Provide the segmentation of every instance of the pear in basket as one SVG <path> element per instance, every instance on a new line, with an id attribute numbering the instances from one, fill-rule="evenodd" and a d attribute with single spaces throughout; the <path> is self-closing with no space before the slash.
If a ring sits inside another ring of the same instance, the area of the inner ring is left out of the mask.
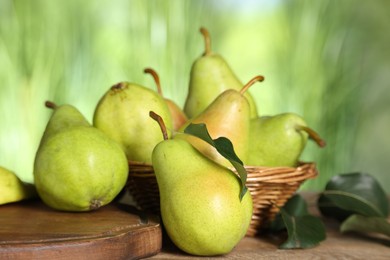
<path id="1" fill-rule="evenodd" d="M 202 27 L 200 31 L 204 37 L 205 45 L 205 51 L 202 56 L 195 60 L 192 66 L 190 74 L 189 90 L 184 107 L 184 111 L 190 119 L 199 114 L 220 94 L 224 91 L 230 89 L 234 89 L 238 91 L 243 87 L 243 85 L 234 73 L 225 60 L 221 55 L 212 52 L 211 47 L 211 39 L 209 33 L 206 28 Z M 257 117 L 257 110 L 255 102 L 249 92 L 247 92 L 243 95 L 248 99 L 250 106 L 250 112 L 251 118 Z"/>
<path id="2" fill-rule="evenodd" d="M 242 199 L 239 198 L 241 188 L 239 178 L 231 171 L 206 157 L 185 140 L 181 139 L 168 139 L 166 134 L 164 140 L 159 143 L 153 151 L 152 157 L 153 165 L 160 193 L 160 204 L 162 220 L 167 233 L 176 246 L 189 254 L 205 256 L 219 255 L 229 253 L 245 235 L 249 226 L 252 215 L 252 199 L 250 193 L 246 192 Z M 155 114 L 151 113 L 159 122 L 164 133 L 163 121 Z"/>
<path id="3" fill-rule="evenodd" d="M 191 123 L 195 124 L 202 123 L 207 125 L 210 135 L 214 139 L 221 137 L 227 137 L 232 143 L 236 153 L 242 161 L 246 162 L 248 154 L 248 145 L 250 121 L 250 105 L 247 99 L 244 95 L 250 86 L 251 86 L 256 82 L 265 80 L 263 76 L 257 76 L 252 79 L 239 91 L 233 89 L 229 89 L 220 94 L 204 111 L 197 116 L 187 121 L 187 123 L 183 125 L 182 129 L 184 129 Z M 230 162 L 218 153 L 217 150 L 206 142 L 194 136 L 178 134 L 173 138 L 179 138 L 184 139 L 189 142 L 206 156 L 222 165 L 229 167 L 231 166 Z"/>
<path id="4" fill-rule="evenodd" d="M 121 145 L 126 154 L 128 160 L 151 164 L 151 153 L 156 144 L 162 140 L 160 129 L 149 116 L 149 111 L 153 110 L 160 114 L 166 123 L 168 128 L 172 129 L 172 119 L 167 105 L 162 97 L 156 92 L 143 86 L 134 83 L 124 82 L 120 82 L 109 89 L 100 100 L 96 107 L 93 118 L 93 125 L 102 131 Z"/>
<path id="5" fill-rule="evenodd" d="M 184 112 L 183 111 L 175 102 L 170 99 L 164 97 L 163 95 L 161 86 L 159 76 L 157 72 L 151 68 L 146 68 L 143 72 L 151 74 L 154 79 L 155 82 L 157 87 L 157 91 L 164 99 L 167 104 L 168 107 L 172 118 L 173 124 L 173 130 L 178 130 L 188 119 Z"/>
<path id="6" fill-rule="evenodd" d="M 321 139 L 319 135 L 315 131 L 308 127 L 306 123 L 302 117 L 294 113 L 285 113 L 272 116 L 264 116 L 251 120 L 250 126 L 249 143 L 250 141 L 247 165 L 260 166 L 275 167 L 279 166 L 296 167 L 300 157 L 306 145 L 308 138 L 312 139 L 321 147 L 325 146 L 325 141 Z"/>

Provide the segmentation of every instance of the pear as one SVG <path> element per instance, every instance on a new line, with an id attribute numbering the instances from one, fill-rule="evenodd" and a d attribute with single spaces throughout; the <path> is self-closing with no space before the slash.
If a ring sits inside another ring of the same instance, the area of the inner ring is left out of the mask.
<path id="1" fill-rule="evenodd" d="M 250 106 L 248 101 L 244 94 L 248 88 L 258 81 L 263 81 L 265 77 L 257 76 L 251 80 L 239 91 L 233 89 L 229 89 L 220 94 L 201 114 L 187 121 L 188 122 L 182 126 L 181 133 L 190 123 L 197 124 L 202 123 L 206 124 L 211 137 L 215 139 L 219 137 L 226 137 L 231 141 L 238 156 L 244 162 L 246 162 L 247 156 L 250 121 Z M 227 167 L 231 166 L 230 162 L 225 158 L 219 154 L 215 148 L 211 146 L 206 142 L 196 137 L 189 135 L 176 134 L 174 138 L 185 139 L 206 156 L 215 161 Z"/>
<path id="2" fill-rule="evenodd" d="M 208 30 L 203 27 L 199 29 L 205 39 L 205 51 L 202 56 L 196 59 L 192 65 L 190 76 L 189 88 L 184 107 L 184 111 L 189 118 L 195 117 L 200 113 L 220 94 L 226 90 L 231 89 L 240 90 L 243 86 L 243 85 L 221 55 L 212 52 L 211 47 L 211 41 Z M 250 112 L 251 118 L 256 118 L 258 115 L 256 103 L 248 91 L 245 95 L 249 102 L 250 106 Z"/>
<path id="3" fill-rule="evenodd" d="M 90 126 L 90 125 L 82 114 L 73 106 L 66 104 L 62 105 L 60 109 L 56 109 L 56 104 L 50 101 L 46 101 L 45 104 L 46 107 L 53 109 L 53 111 L 48 123 L 47 124 L 45 131 L 40 143 L 44 143 L 44 141 L 52 135 L 60 131 L 62 131 L 69 127 L 72 127 L 77 125 L 82 126 Z"/>
<path id="4" fill-rule="evenodd" d="M 315 141 L 320 147 L 324 147 L 325 143 L 315 131 L 308 127 L 306 123 L 302 117 L 294 113 L 283 113 L 273 116 L 264 116 L 256 119 L 252 119 L 250 124 L 249 143 L 249 150 L 247 164 L 254 166 L 260 166 L 275 167 L 279 166 L 296 167 L 299 161 L 300 156 L 305 148 L 308 138 L 309 137 Z"/>
<path id="5" fill-rule="evenodd" d="M 169 237 L 178 248 L 190 254 L 204 256 L 218 255 L 229 253 L 245 235 L 250 224 L 253 208 L 251 195 L 248 191 L 240 201 L 239 197 L 240 191 L 240 180 L 233 172 L 209 159 L 202 154 L 189 143 L 181 139 L 166 139 L 157 145 L 153 151 L 152 158 L 154 170 L 159 188 L 161 216 L 165 228 Z M 162 120 L 157 119 L 161 125 Z"/>
<path id="6" fill-rule="evenodd" d="M 100 100 L 96 106 L 93 118 L 93 125 L 102 131 L 121 145 L 126 154 L 129 161 L 135 161 L 148 164 L 151 164 L 151 153 L 156 144 L 162 140 L 160 129 L 149 116 L 149 111 L 152 110 L 160 114 L 166 123 L 168 128 L 172 128 L 172 119 L 167 104 L 159 94 L 152 90 L 137 84 L 126 82 L 121 82 L 111 87 Z"/>
<path id="7" fill-rule="evenodd" d="M 5 168 L 0 166 L 0 205 L 37 197 L 37 193 L 33 184 L 23 182 L 15 173 Z"/>
<path id="8" fill-rule="evenodd" d="M 173 123 L 173 130 L 177 131 L 188 119 L 184 112 L 183 111 L 176 103 L 169 99 L 165 98 L 164 97 L 165 102 L 166 102 L 170 112 Z M 163 98 L 164 96 L 163 95 L 159 77 L 156 71 L 150 68 L 146 68 L 143 72 L 151 74 L 154 79 L 155 82 L 157 87 L 157 91 Z"/>
<path id="9" fill-rule="evenodd" d="M 47 125 L 35 157 L 34 166 L 34 182 L 40 198 L 49 206 L 57 210 L 70 211 L 87 211 L 94 210 L 111 202 L 123 188 L 126 182 L 128 174 L 128 163 L 125 153 L 117 143 L 102 132 L 96 128 L 92 127 L 77 109 L 69 105 L 56 106 L 53 102 L 47 102 L 48 107 L 55 109 Z"/>

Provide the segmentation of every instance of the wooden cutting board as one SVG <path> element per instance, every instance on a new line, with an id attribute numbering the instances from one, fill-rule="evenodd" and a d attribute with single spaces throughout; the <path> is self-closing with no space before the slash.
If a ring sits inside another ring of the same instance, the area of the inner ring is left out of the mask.
<path id="1" fill-rule="evenodd" d="M 70 259 L 74 260 L 81 259 L 136 259 L 154 255 L 161 251 L 162 239 L 162 233 L 158 218 L 143 213 L 128 205 L 112 203 L 95 211 L 84 213 L 62 212 L 54 210 L 46 206 L 40 201 L 27 201 L 0 206 L 0 259 Z"/>

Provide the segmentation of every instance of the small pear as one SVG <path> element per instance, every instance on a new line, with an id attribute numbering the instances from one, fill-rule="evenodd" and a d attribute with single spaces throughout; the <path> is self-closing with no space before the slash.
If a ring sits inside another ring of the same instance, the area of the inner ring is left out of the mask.
<path id="1" fill-rule="evenodd" d="M 159 143 L 153 151 L 152 158 L 154 170 L 159 188 L 161 216 L 168 235 L 176 246 L 189 254 L 205 256 L 219 255 L 229 253 L 245 235 L 251 220 L 253 208 L 251 194 L 247 191 L 240 202 L 239 196 L 240 192 L 240 180 L 233 172 L 209 159 L 202 154 L 189 143 L 181 139 L 168 139 L 165 133 L 165 140 Z M 161 124 L 162 120 L 155 119 L 160 122 L 163 133 L 165 127 Z"/>
<path id="2" fill-rule="evenodd" d="M 126 82 L 121 82 L 111 87 L 99 101 L 94 113 L 93 120 L 93 125 L 102 131 L 121 145 L 126 154 L 129 161 L 135 161 L 143 163 L 151 164 L 151 153 L 156 144 L 162 140 L 160 129 L 149 117 L 149 111 L 152 110 L 161 115 L 169 128 L 172 129 L 172 119 L 167 104 L 159 94 L 152 90 L 137 84 Z"/>
<path id="3" fill-rule="evenodd" d="M 204 111 L 197 116 L 187 121 L 187 123 L 183 125 L 182 130 L 191 123 L 197 124 L 202 123 L 206 124 L 211 137 L 215 139 L 219 137 L 226 137 L 231 141 L 239 158 L 245 163 L 247 159 L 250 119 L 250 106 L 248 101 L 244 94 L 248 88 L 258 81 L 263 81 L 264 77 L 260 76 L 256 76 L 238 91 L 234 89 L 229 89 L 220 94 Z M 229 161 L 218 153 L 216 149 L 204 141 L 196 137 L 189 135 L 176 134 L 175 138 L 185 139 L 205 155 L 211 159 L 227 167 L 231 166 Z"/>
<path id="4" fill-rule="evenodd" d="M 0 205 L 37 197 L 37 193 L 33 184 L 23 182 L 15 173 L 5 168 L 0 166 Z"/>
<path id="5" fill-rule="evenodd" d="M 232 70 L 222 56 L 211 51 L 211 41 L 208 30 L 202 27 L 200 29 L 205 41 L 205 51 L 203 55 L 194 61 L 191 70 L 188 94 L 184 106 L 184 111 L 189 118 L 193 118 L 203 111 L 217 96 L 226 90 L 231 89 L 240 90 L 243 86 Z M 251 118 L 255 118 L 258 116 L 256 104 L 248 91 L 245 95 L 250 105 L 250 112 Z"/>
<path id="6" fill-rule="evenodd" d="M 294 113 L 284 113 L 273 116 L 265 116 L 255 119 L 251 119 L 249 139 L 249 149 L 247 165 L 258 166 L 276 167 L 280 166 L 295 167 L 297 166 L 300 157 L 306 145 L 308 137 L 312 139 L 321 147 L 325 146 L 325 142 L 320 138 L 318 134 L 308 127 L 306 123 L 302 117 Z"/>
<path id="7" fill-rule="evenodd" d="M 173 130 L 177 131 L 188 119 L 184 112 L 183 111 L 176 103 L 169 99 L 165 98 L 164 97 L 165 102 L 166 102 L 170 112 L 172 118 L 173 124 Z M 157 92 L 163 97 L 162 89 L 160 84 L 160 80 L 158 75 L 156 71 L 150 68 L 146 68 L 143 72 L 151 74 L 154 79 L 155 82 L 157 87 Z"/>
<path id="8" fill-rule="evenodd" d="M 55 209 L 67 211 L 87 211 L 94 210 L 111 202 L 123 188 L 126 182 L 128 174 L 128 162 L 124 152 L 116 142 L 97 129 L 91 126 L 81 114 L 77 109 L 68 105 L 58 106 L 51 102 L 45 104 L 54 110 L 37 151 L 34 163 L 34 182 L 40 198 L 49 206 Z"/>

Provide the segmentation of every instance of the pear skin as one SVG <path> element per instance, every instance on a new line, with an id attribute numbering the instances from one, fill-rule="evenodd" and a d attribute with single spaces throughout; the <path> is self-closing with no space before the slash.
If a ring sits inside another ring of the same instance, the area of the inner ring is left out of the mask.
<path id="1" fill-rule="evenodd" d="M 187 122 L 180 130 L 181 133 L 190 123 L 204 123 L 206 125 L 211 137 L 215 139 L 219 137 L 226 137 L 231 141 L 238 156 L 243 162 L 246 162 L 248 154 L 248 147 L 250 120 L 250 105 L 244 94 L 249 87 L 257 81 L 261 81 L 265 78 L 261 76 L 257 76 L 250 81 L 239 91 L 228 89 L 221 94 L 199 115 L 187 121 Z M 185 139 L 205 155 L 209 158 L 227 167 L 231 166 L 230 162 L 225 158 L 219 154 L 215 148 L 211 146 L 206 142 L 196 137 L 189 135 L 176 134 L 174 138 Z"/>
<path id="2" fill-rule="evenodd" d="M 171 240 L 182 250 L 190 254 L 204 256 L 219 255 L 229 253 L 245 235 L 250 223 L 253 209 L 251 196 L 248 191 L 240 202 L 239 196 L 240 192 L 240 180 L 233 172 L 207 158 L 185 140 L 174 139 L 163 141 L 157 145 L 152 153 L 153 165 L 159 187 L 161 212 L 163 223 Z"/>
<path id="3" fill-rule="evenodd" d="M 72 127 L 77 125 L 82 126 L 90 126 L 90 124 L 80 112 L 80 111 L 73 106 L 66 104 L 58 106 L 54 103 L 50 101 L 45 101 L 45 107 L 53 109 L 53 111 L 47 124 L 42 138 L 40 143 L 42 144 L 50 136 L 69 127 Z"/>
<path id="4" fill-rule="evenodd" d="M 312 130 L 308 128 L 306 123 L 302 117 L 294 113 L 284 113 L 273 116 L 265 116 L 254 119 L 251 120 L 250 126 L 248 159 L 246 163 L 247 165 L 258 166 L 277 167 L 281 166 L 292 167 L 296 167 L 299 162 L 299 159 L 307 143 L 308 137 L 316 141 L 319 146 L 321 147 L 325 146 L 325 142 Z"/>
<path id="5" fill-rule="evenodd" d="M 168 128 L 172 130 L 172 119 L 167 105 L 164 100 L 159 94 L 152 90 L 137 84 L 125 82 L 121 82 L 110 88 L 100 100 L 95 110 L 93 120 L 93 125 L 102 131 L 121 145 L 127 156 L 128 160 L 151 164 L 151 153 L 156 144 L 162 141 L 161 132 L 158 126 L 149 116 L 149 111 L 153 110 L 160 115 L 166 123 Z"/>
<path id="6" fill-rule="evenodd" d="M 226 90 L 230 89 L 234 89 L 238 91 L 245 85 L 240 81 L 222 56 L 211 51 L 211 47 L 209 33 L 205 28 L 201 28 L 200 30 L 205 39 L 205 51 L 203 55 L 195 60 L 191 67 L 189 87 L 187 96 L 184 107 L 184 111 L 188 118 L 193 118 L 199 114 L 209 106 L 217 96 Z M 256 104 L 249 92 L 245 92 L 245 96 L 250 104 L 250 114 L 251 118 L 256 118 L 258 115 Z"/>

